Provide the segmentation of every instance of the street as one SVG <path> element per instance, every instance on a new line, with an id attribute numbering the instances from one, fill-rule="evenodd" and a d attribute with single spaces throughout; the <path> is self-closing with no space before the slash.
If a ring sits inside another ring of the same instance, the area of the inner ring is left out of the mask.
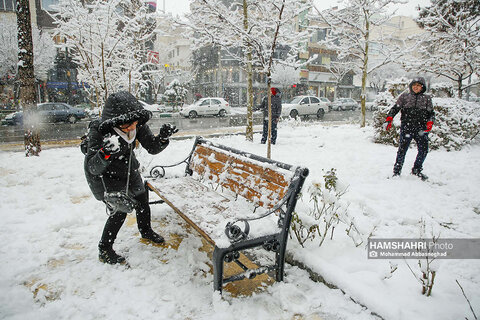
<path id="1" fill-rule="evenodd" d="M 175 125 L 180 131 L 191 131 L 197 129 L 217 128 L 242 126 L 246 125 L 246 115 L 243 113 L 235 113 L 225 117 L 207 117 L 191 119 L 177 116 L 171 117 L 160 117 L 157 113 L 149 122 L 150 127 L 156 134 L 163 123 L 170 123 Z M 84 120 L 73 124 L 60 122 L 56 123 L 44 123 L 40 128 L 41 141 L 56 141 L 80 139 L 87 131 L 90 120 Z M 24 131 L 22 126 L 10 126 L 2 125 L 0 128 L 0 144 L 11 143 L 18 143 L 23 142 L 23 137 Z M 307 119 L 302 119 L 302 121 L 353 121 L 359 119 L 360 111 L 333 111 L 326 113 L 324 119 L 319 120 L 315 117 L 311 117 Z M 254 115 L 254 125 L 261 124 L 262 119 L 260 113 L 256 112 Z M 372 111 L 367 111 L 367 119 L 371 119 L 372 115 Z"/>

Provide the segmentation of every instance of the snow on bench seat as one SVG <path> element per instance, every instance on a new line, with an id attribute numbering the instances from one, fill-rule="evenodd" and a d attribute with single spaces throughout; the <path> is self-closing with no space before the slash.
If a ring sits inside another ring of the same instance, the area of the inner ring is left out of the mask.
<path id="1" fill-rule="evenodd" d="M 153 180 L 149 182 L 155 192 L 170 206 L 178 213 L 189 220 L 200 229 L 202 234 L 210 243 L 219 247 L 227 247 L 231 244 L 225 233 L 225 227 L 228 222 L 232 222 L 238 219 L 247 218 L 255 218 L 260 216 L 267 211 L 258 207 L 254 214 L 254 205 L 241 197 L 236 198 L 219 193 L 211 188 L 189 176 L 185 177 Z M 259 220 L 254 220 L 250 222 L 250 237 L 257 237 L 277 233 L 281 231 L 277 224 L 278 216 L 272 215 Z M 200 232 L 196 227 L 195 229 Z"/>

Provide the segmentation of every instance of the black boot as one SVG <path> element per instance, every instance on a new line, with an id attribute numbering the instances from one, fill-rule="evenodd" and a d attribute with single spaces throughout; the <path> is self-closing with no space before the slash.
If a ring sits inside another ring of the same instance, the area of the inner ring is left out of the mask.
<path id="1" fill-rule="evenodd" d="M 118 264 L 116 263 L 125 264 L 125 258 L 116 254 L 116 253 L 113 249 L 113 245 L 119 231 L 125 220 L 127 213 L 118 212 L 108 218 L 104 227 L 101 239 L 98 246 L 99 250 L 99 260 L 104 263 L 113 264 Z"/>
<path id="2" fill-rule="evenodd" d="M 125 264 L 127 260 L 123 257 L 119 255 L 111 248 L 101 248 L 99 245 L 99 261 L 104 263 L 111 264 Z"/>
<path id="3" fill-rule="evenodd" d="M 137 223 L 140 234 L 143 239 L 149 240 L 157 244 L 163 243 L 165 241 L 163 237 L 153 231 L 151 225 L 151 213 L 149 203 L 149 198 L 148 191 L 144 193 L 139 195 L 135 198 L 139 201 L 139 205 L 136 210 Z"/>
<path id="4" fill-rule="evenodd" d="M 428 178 L 428 176 L 427 176 L 421 172 L 421 169 L 419 169 L 413 168 L 411 174 L 416 176 L 418 177 L 423 181 L 427 180 Z"/>
<path id="5" fill-rule="evenodd" d="M 149 231 L 142 234 L 141 235 L 142 238 L 148 240 L 152 241 L 153 243 L 160 244 L 165 242 L 165 239 L 161 236 L 152 230 Z"/>

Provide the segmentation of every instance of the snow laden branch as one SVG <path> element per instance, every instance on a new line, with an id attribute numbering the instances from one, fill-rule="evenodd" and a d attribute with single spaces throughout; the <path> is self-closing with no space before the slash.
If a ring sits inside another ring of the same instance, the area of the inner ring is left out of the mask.
<path id="1" fill-rule="evenodd" d="M 154 34 L 155 22 L 153 14 L 149 13 L 146 6 L 133 0 L 97 0 L 86 2 L 75 0 L 61 0 L 56 7 L 56 13 L 52 15 L 56 28 L 56 33 L 66 39 L 63 47 L 69 50 L 73 60 L 78 64 L 78 80 L 89 85 L 85 87 L 90 92 L 90 99 L 101 106 L 110 93 L 123 89 L 136 94 L 148 87 L 148 78 L 142 75 L 150 65 L 146 60 L 145 42 L 151 40 Z"/>
<path id="2" fill-rule="evenodd" d="M 321 12 L 317 10 L 320 16 L 329 29 L 325 40 L 320 42 L 329 49 L 334 51 L 338 54 L 337 61 L 333 62 L 332 72 L 342 77 L 350 72 L 361 74 L 362 81 L 361 94 L 361 127 L 365 126 L 365 116 L 366 86 L 368 74 L 380 67 L 395 61 L 401 56 L 405 55 L 406 48 L 401 46 L 390 40 L 392 35 L 380 33 L 375 41 L 372 40 L 371 35 L 374 30 L 381 30 L 380 26 L 390 19 L 394 13 L 390 14 L 386 14 L 386 9 L 391 5 L 404 3 L 404 1 L 398 0 L 345 0 L 340 2 L 343 4 L 344 9 L 332 9 Z M 370 49 L 375 43 L 375 50 Z"/>
<path id="3" fill-rule="evenodd" d="M 0 47 L 0 77 L 16 76 L 19 61 L 18 56 L 17 26 L 14 19 L 10 19 L 6 16 L 0 16 L 0 43 L 3 43 Z M 32 33 L 34 60 L 34 66 L 35 78 L 46 81 L 48 71 L 53 65 L 56 53 L 55 46 L 52 37 L 47 32 L 39 30 L 36 26 L 32 26 Z"/>
<path id="4" fill-rule="evenodd" d="M 299 67 L 298 53 L 304 50 L 309 38 L 309 31 L 298 26 L 299 15 L 309 10 L 312 4 L 310 0 L 301 2 L 292 0 L 275 1 L 271 0 L 259 1 L 245 0 L 229 1 L 227 6 L 224 1 L 216 0 L 196 0 L 192 2 L 192 14 L 188 15 L 188 25 L 191 31 L 191 37 L 194 41 L 194 50 L 207 46 L 219 48 L 219 59 L 222 59 L 222 51 L 228 55 L 229 59 L 237 62 L 247 73 L 248 102 L 247 111 L 247 140 L 253 140 L 252 121 L 253 93 L 252 78 L 253 71 L 267 75 L 269 87 L 270 86 L 272 69 L 275 65 L 280 63 L 288 66 Z"/>
<path id="5" fill-rule="evenodd" d="M 458 97 L 462 98 L 464 90 L 480 83 L 479 77 L 480 73 L 480 2 L 473 0 L 460 1 L 456 0 L 439 0 L 434 2 L 429 6 L 422 9 L 418 21 L 419 25 L 425 30 L 425 34 L 418 41 L 419 48 L 418 53 L 419 57 L 404 60 L 404 66 L 409 70 L 431 73 L 440 77 L 445 77 L 457 83 Z M 476 80 L 471 78 L 476 74 Z"/>

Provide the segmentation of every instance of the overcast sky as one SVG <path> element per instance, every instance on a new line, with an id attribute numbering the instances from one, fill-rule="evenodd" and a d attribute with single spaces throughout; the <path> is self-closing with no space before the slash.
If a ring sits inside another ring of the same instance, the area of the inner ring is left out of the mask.
<path id="1" fill-rule="evenodd" d="M 171 12 L 175 15 L 180 15 L 188 11 L 189 11 L 189 0 L 157 0 L 157 5 L 158 9 L 162 10 L 165 3 L 165 8 L 167 12 Z M 398 6 L 397 11 L 397 15 L 403 15 L 415 17 L 417 16 L 417 11 L 414 9 L 418 6 L 425 6 L 430 4 L 430 0 L 409 0 L 406 4 Z M 334 6 L 338 5 L 338 0 L 313 0 L 318 9 L 322 10 Z"/>

